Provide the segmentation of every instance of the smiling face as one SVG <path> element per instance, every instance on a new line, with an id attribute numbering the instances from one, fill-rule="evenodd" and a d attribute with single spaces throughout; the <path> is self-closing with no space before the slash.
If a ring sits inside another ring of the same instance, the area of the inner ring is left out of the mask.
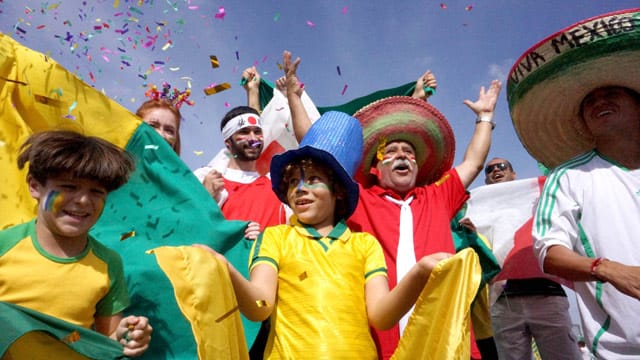
<path id="1" fill-rule="evenodd" d="M 264 144 L 264 140 L 262 128 L 257 126 L 251 126 L 242 128 L 233 134 L 229 139 L 224 142 L 236 161 L 240 161 L 245 162 L 258 160 L 262 152 Z"/>
<path id="2" fill-rule="evenodd" d="M 594 90 L 583 99 L 580 110 L 583 120 L 595 138 L 596 142 L 600 139 L 609 139 L 614 140 L 620 136 L 627 136 L 630 134 L 637 134 L 639 128 L 640 106 L 640 95 L 628 89 L 621 87 L 602 87 Z"/>
<path id="3" fill-rule="evenodd" d="M 378 172 L 378 181 L 380 186 L 386 189 L 390 189 L 403 196 L 415 187 L 416 180 L 418 173 L 415 150 L 411 144 L 407 142 L 398 140 L 389 143 L 385 146 L 383 159 L 376 164 Z"/>
<path id="4" fill-rule="evenodd" d="M 31 176 L 28 177 L 28 183 L 31 195 L 39 202 L 36 226 L 38 230 L 39 237 L 44 234 L 43 242 L 54 238 L 55 242 L 64 243 L 77 242 L 83 244 L 87 242 L 87 235 L 92 226 L 97 222 L 103 210 L 107 193 L 105 187 L 95 181 L 87 179 L 75 179 L 65 175 L 48 179 L 45 184 L 40 183 Z"/>
<path id="5" fill-rule="evenodd" d="M 301 166 L 296 166 L 287 170 L 284 179 L 287 185 L 287 198 L 288 204 L 301 222 L 312 226 L 317 229 L 328 227 L 333 227 L 337 198 L 332 188 L 332 181 L 328 171 L 323 167 L 316 164 Z"/>
<path id="6" fill-rule="evenodd" d="M 485 168 L 485 184 L 492 184 L 504 182 L 511 181 L 516 179 L 516 174 L 511 165 L 507 160 L 500 158 L 494 158 L 488 162 Z"/>

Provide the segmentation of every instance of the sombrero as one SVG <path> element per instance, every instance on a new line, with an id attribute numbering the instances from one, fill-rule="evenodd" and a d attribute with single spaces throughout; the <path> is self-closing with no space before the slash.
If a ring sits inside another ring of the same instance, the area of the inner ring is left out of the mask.
<path id="1" fill-rule="evenodd" d="M 607 86 L 621 86 L 640 92 L 640 8 L 609 13 L 578 22 L 546 38 L 527 51 L 519 58 L 510 71 L 507 86 L 507 96 L 512 120 L 517 133 L 523 145 L 534 158 L 547 167 L 551 168 L 594 148 L 594 142 L 580 115 L 580 105 L 585 96 L 596 88 Z"/>
<path id="2" fill-rule="evenodd" d="M 417 185 L 429 184 L 439 179 L 443 173 L 451 168 L 455 153 L 455 138 L 452 130 L 446 118 L 434 107 L 422 100 L 404 96 L 393 96 L 372 103 L 357 111 L 354 115 L 360 122 L 362 126 L 364 139 L 362 161 L 354 178 L 365 187 L 369 187 L 375 183 L 375 177 L 369 173 L 376 157 L 378 147 L 381 143 L 402 140 L 412 144 L 416 152 L 416 160 L 419 170 L 416 181 Z"/>
<path id="3" fill-rule="evenodd" d="M 307 158 L 318 160 L 333 170 L 335 178 L 344 186 L 346 192 L 346 200 L 347 206 L 345 218 L 349 217 L 354 211 L 357 205 L 359 197 L 359 187 L 353 179 L 353 175 L 360 161 L 360 155 L 362 151 L 362 128 L 356 119 L 345 113 L 334 111 L 330 111 L 323 114 L 310 128 L 300 143 L 299 147 L 274 156 L 271 161 L 270 170 L 273 190 L 282 203 L 288 204 L 287 195 L 281 186 L 285 169 L 287 165 L 296 160 Z"/>

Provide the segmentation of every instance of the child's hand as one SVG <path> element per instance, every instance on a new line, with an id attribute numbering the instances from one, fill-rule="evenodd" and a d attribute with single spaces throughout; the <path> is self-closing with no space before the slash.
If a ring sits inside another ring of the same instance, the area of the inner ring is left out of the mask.
<path id="1" fill-rule="evenodd" d="M 256 240 L 260 233 L 260 224 L 256 222 L 250 221 L 245 230 L 245 238 L 249 239 L 250 240 Z"/>
<path id="2" fill-rule="evenodd" d="M 122 319 L 118 325 L 116 332 L 116 336 L 119 341 L 124 347 L 123 355 L 130 357 L 136 357 L 142 355 L 148 348 L 153 329 L 149 324 L 147 318 L 142 316 L 135 316 L 131 315 Z"/>
<path id="3" fill-rule="evenodd" d="M 418 263 L 418 265 L 425 275 L 428 277 L 439 262 L 443 260 L 447 259 L 453 256 L 453 254 L 443 252 L 439 252 L 422 257 Z"/>

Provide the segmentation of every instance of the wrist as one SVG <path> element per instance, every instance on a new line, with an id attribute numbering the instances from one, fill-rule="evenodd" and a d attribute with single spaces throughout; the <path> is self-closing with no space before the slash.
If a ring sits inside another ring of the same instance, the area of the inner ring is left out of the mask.
<path id="1" fill-rule="evenodd" d="M 478 114 L 478 116 L 476 120 L 476 124 L 484 122 L 489 123 L 491 124 L 491 128 L 492 130 L 494 129 L 496 125 L 494 121 L 493 120 L 493 114 L 491 113 L 480 113 L 482 114 Z"/>
<path id="2" fill-rule="evenodd" d="M 608 282 L 601 276 L 601 272 L 598 271 L 599 268 L 601 268 L 601 264 L 606 261 L 608 261 L 608 259 L 600 257 L 595 259 L 594 259 L 591 264 L 590 269 L 591 276 L 595 279 L 602 282 Z"/>

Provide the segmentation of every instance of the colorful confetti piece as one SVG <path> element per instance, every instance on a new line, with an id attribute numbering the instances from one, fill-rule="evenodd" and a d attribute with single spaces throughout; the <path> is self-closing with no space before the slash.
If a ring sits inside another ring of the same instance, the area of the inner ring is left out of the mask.
<path id="1" fill-rule="evenodd" d="M 210 61 L 212 68 L 218 68 L 219 66 L 219 62 L 217 56 L 213 55 L 210 55 Z"/>
<path id="2" fill-rule="evenodd" d="M 471 11 L 473 9 L 473 5 L 469 5 L 465 7 L 465 11 Z"/>
<path id="3" fill-rule="evenodd" d="M 219 12 L 214 15 L 215 18 L 223 20 L 226 15 L 226 12 L 224 7 L 219 7 L 218 11 Z"/>
<path id="4" fill-rule="evenodd" d="M 207 96 L 215 94 L 231 88 L 231 85 L 227 82 L 228 83 L 224 83 L 210 87 L 204 88 L 204 92 Z"/>
<path id="5" fill-rule="evenodd" d="M 307 20 L 306 23 L 309 27 L 313 28 L 315 27 L 315 23 L 314 23 L 309 20 Z"/>
<path id="6" fill-rule="evenodd" d="M 135 230 L 132 230 L 132 231 L 124 233 L 121 235 L 120 240 L 121 241 L 125 240 L 131 237 L 134 237 L 136 234 Z"/>

